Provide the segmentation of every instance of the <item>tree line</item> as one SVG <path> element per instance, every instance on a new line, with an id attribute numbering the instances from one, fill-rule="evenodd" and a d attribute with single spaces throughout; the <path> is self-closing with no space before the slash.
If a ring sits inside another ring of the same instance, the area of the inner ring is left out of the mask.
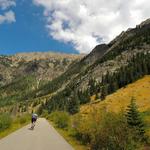
<path id="1" fill-rule="evenodd" d="M 88 89 L 84 90 L 79 89 L 74 86 L 68 86 L 63 90 L 59 92 L 55 95 L 49 100 L 47 102 L 43 107 L 42 105 L 43 108 L 49 110 L 47 111 L 51 112 L 55 110 L 59 110 L 61 111 L 63 110 L 67 111 L 72 114 L 78 112 L 80 104 L 84 104 L 90 102 L 90 98 L 92 95 L 96 95 L 96 98 L 99 99 L 104 100 L 106 96 L 114 92 L 120 88 L 124 87 L 130 83 L 131 83 L 144 76 L 150 74 L 150 53 L 148 52 L 142 52 L 133 56 L 133 57 L 128 63 L 128 65 L 124 66 L 123 66 L 114 72 L 108 72 L 104 75 L 102 77 L 101 81 L 97 81 L 91 77 L 89 80 L 88 85 Z"/>

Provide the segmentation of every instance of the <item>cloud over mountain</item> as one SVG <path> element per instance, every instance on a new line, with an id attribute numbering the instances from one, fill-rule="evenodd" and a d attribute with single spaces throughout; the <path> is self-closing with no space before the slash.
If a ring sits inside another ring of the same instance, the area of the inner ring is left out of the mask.
<path id="1" fill-rule="evenodd" d="M 82 53 L 87 53 L 96 45 L 103 42 L 108 42 L 111 40 L 123 30 L 125 30 L 129 27 L 133 27 L 137 24 L 149 17 L 150 17 L 150 10 L 149 8 L 150 4 L 149 0 L 109 0 L 77 0 L 33 0 L 34 4 L 38 6 L 42 6 L 44 9 L 44 15 L 47 21 L 46 24 L 50 37 L 51 35 L 55 39 L 67 43 L 72 43 L 77 50 Z"/>

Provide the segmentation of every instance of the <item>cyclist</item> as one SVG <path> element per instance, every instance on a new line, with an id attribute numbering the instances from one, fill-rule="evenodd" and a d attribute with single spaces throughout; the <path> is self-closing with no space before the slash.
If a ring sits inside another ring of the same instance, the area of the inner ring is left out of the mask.
<path id="1" fill-rule="evenodd" d="M 31 129 L 34 129 L 35 123 L 37 121 L 38 115 L 34 113 L 32 114 L 31 123 Z"/>

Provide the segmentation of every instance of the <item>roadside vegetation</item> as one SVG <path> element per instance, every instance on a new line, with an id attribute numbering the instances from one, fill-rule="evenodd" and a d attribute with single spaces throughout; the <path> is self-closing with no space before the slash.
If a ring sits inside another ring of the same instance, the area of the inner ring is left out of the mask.
<path id="1" fill-rule="evenodd" d="M 124 150 L 122 149 L 130 150 L 134 150 L 138 149 L 143 148 L 146 146 L 149 146 L 149 136 L 148 132 L 150 128 L 148 123 L 146 120 L 149 114 L 149 112 L 145 112 L 141 113 L 139 112 L 136 104 L 136 100 L 132 97 L 131 101 L 126 110 L 123 111 L 123 110 L 117 113 L 113 112 L 108 112 L 105 108 L 101 109 L 93 109 L 90 113 L 86 114 L 79 113 L 72 116 L 65 112 L 59 111 L 52 112 L 50 115 L 46 114 L 47 118 L 66 139 L 67 140 L 68 140 L 76 149 L 80 149 L 75 147 L 80 145 L 82 146 L 81 150 L 85 150 L 89 149 L 94 150 Z M 76 143 L 77 144 L 72 144 L 72 143 Z"/>
<path id="2" fill-rule="evenodd" d="M 66 112 L 62 111 L 57 111 L 53 112 L 50 114 L 45 110 L 44 109 L 42 116 L 43 117 L 47 118 L 47 119 L 54 127 L 65 139 L 66 141 L 72 145 L 75 150 L 87 150 L 88 148 L 87 146 L 83 144 L 79 141 L 73 136 L 72 135 L 72 124 L 71 126 L 72 122 L 72 116 L 70 116 L 70 114 Z"/>
<path id="3" fill-rule="evenodd" d="M 22 127 L 29 123 L 30 119 L 30 115 L 29 114 L 25 114 L 21 116 L 15 116 L 17 117 L 11 116 L 9 115 L 11 114 L 4 113 L 2 114 L 0 114 L 0 139 L 6 136 Z"/>

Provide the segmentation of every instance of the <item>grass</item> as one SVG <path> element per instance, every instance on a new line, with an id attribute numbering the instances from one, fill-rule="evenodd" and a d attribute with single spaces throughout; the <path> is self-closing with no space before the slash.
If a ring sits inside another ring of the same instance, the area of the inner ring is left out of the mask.
<path id="1" fill-rule="evenodd" d="M 149 110 L 142 112 L 142 117 L 145 123 L 146 127 L 146 131 L 147 135 L 149 135 L 150 137 L 150 108 Z"/>
<path id="2" fill-rule="evenodd" d="M 91 114 L 91 112 L 95 112 L 96 110 L 103 109 L 109 112 L 114 112 L 116 113 L 126 109 L 127 107 L 130 103 L 132 97 L 134 97 L 136 99 L 136 103 L 144 121 L 146 125 L 146 132 L 150 137 L 150 76 L 146 76 L 131 84 L 125 87 L 120 89 L 114 93 L 106 97 L 107 98 L 103 101 L 101 101 L 98 99 L 95 100 L 95 96 L 91 97 L 92 99 L 91 103 L 87 104 L 81 106 L 79 114 L 84 115 L 82 116 L 88 117 L 88 114 Z M 83 145 L 72 136 L 70 131 L 66 129 L 61 129 L 56 127 L 55 124 L 50 122 L 61 135 L 73 146 L 75 150 L 86 150 L 89 148 L 88 147 Z"/>
<path id="3" fill-rule="evenodd" d="M 86 116 L 88 114 L 92 112 L 93 110 L 104 109 L 107 111 L 113 112 L 117 112 L 116 113 L 126 109 L 129 104 L 132 97 L 133 97 L 136 99 L 136 103 L 140 112 L 142 113 L 142 117 L 146 124 L 146 130 L 148 135 L 150 135 L 150 96 L 150 75 L 148 76 L 146 76 L 131 84 L 125 87 L 120 89 L 114 93 L 110 95 L 108 95 L 104 101 L 96 100 L 94 101 L 96 102 L 90 102 L 92 103 L 81 106 L 80 111 L 81 114 Z"/>
<path id="4" fill-rule="evenodd" d="M 17 130 L 28 124 L 30 120 L 29 121 L 29 116 L 24 116 L 26 117 L 26 121 L 22 122 L 21 123 L 22 117 L 18 119 L 19 118 L 15 118 L 12 123 L 10 127 L 5 130 L 1 132 L 0 133 L 0 139 L 1 139 L 12 133 Z"/>
<path id="5" fill-rule="evenodd" d="M 66 141 L 71 145 L 72 145 L 72 147 L 76 150 L 88 150 L 88 147 L 84 145 L 83 145 L 72 136 L 71 136 L 70 132 L 66 129 L 62 129 L 57 127 L 56 126 L 53 122 L 49 121 L 52 126 L 57 130 L 59 134 L 63 136 Z"/>
<path id="6" fill-rule="evenodd" d="M 145 77 L 139 80 L 134 83 L 130 84 L 124 88 L 119 89 L 119 90 L 112 94 L 108 96 L 107 96 L 105 100 L 100 102 L 101 101 L 96 100 L 96 103 L 93 102 L 93 103 L 81 106 L 80 112 L 83 114 L 90 113 L 91 111 L 91 109 L 97 109 L 104 108 L 108 111 L 114 112 L 118 112 L 122 110 L 122 109 L 126 109 L 129 104 L 132 97 L 134 97 L 136 100 L 136 102 L 140 111 L 143 112 L 147 110 L 150 110 L 150 76 L 145 76 Z"/>
<path id="7" fill-rule="evenodd" d="M 88 117 L 88 114 L 92 114 L 90 113 L 100 109 L 104 109 L 106 111 L 110 112 L 114 112 L 116 113 L 126 109 L 127 107 L 130 103 L 132 97 L 134 97 L 136 99 L 136 103 L 144 121 L 146 125 L 146 133 L 150 136 L 150 93 L 150 76 L 145 76 L 145 77 L 125 87 L 120 89 L 114 93 L 108 96 L 107 96 L 105 100 L 100 102 L 99 98 L 95 100 L 95 96 L 91 97 L 92 99 L 91 103 L 87 104 L 81 106 L 79 114 L 84 115 L 82 116 Z M 58 128 L 53 124 L 57 131 L 73 146 L 75 150 L 87 150 L 88 148 L 88 147 L 81 145 L 72 135 L 71 137 L 71 133 L 69 130 L 61 129 Z"/>

